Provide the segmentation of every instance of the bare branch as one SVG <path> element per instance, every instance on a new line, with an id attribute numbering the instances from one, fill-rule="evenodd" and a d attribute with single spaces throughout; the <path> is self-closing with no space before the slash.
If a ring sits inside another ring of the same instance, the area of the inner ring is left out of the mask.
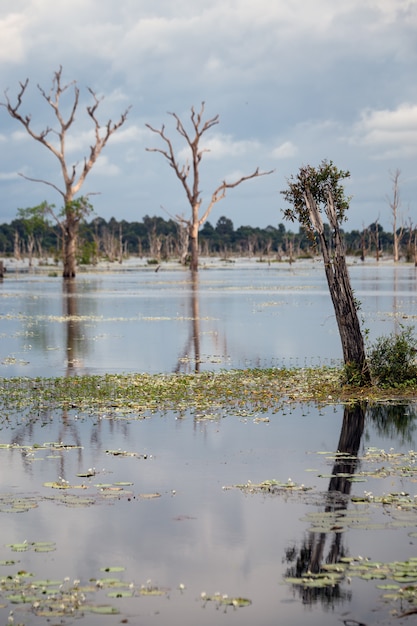
<path id="1" fill-rule="evenodd" d="M 33 178 L 22 175 L 24 179 L 49 185 L 63 197 L 64 203 L 65 217 L 61 223 L 61 228 L 65 223 L 65 233 L 63 238 L 64 278 L 71 278 L 75 276 L 75 267 L 76 263 L 75 254 L 79 217 L 83 213 L 74 198 L 82 186 L 87 176 L 110 137 L 117 130 L 125 123 L 130 107 L 121 115 L 118 121 L 114 122 L 110 120 L 102 127 L 97 118 L 96 113 L 101 101 L 92 89 L 87 89 L 93 98 L 93 104 L 85 108 L 94 125 L 95 139 L 88 156 L 84 157 L 83 166 L 78 176 L 78 164 L 68 165 L 67 160 L 65 146 L 67 134 L 74 122 L 79 105 L 80 92 L 75 81 L 66 84 L 62 84 L 62 65 L 53 75 L 52 85 L 48 93 L 38 84 L 38 89 L 42 97 L 52 110 L 57 122 L 57 130 L 49 126 L 37 133 L 33 128 L 30 115 L 23 115 L 20 110 L 29 81 L 28 79 L 20 85 L 15 104 L 12 104 L 7 91 L 5 91 L 5 101 L 0 104 L 5 107 L 9 114 L 23 126 L 31 137 L 45 146 L 56 157 L 59 162 L 64 184 L 62 189 L 53 183 L 43 179 Z M 73 91 L 68 117 L 64 118 L 62 113 L 61 96 L 70 89 Z M 57 140 L 54 144 L 48 140 L 51 133 L 57 135 Z"/>
<path id="2" fill-rule="evenodd" d="M 149 124 L 145 124 L 149 130 L 159 136 L 164 144 L 164 148 L 145 148 L 150 152 L 157 152 L 163 156 L 174 170 L 184 189 L 191 208 L 191 217 L 188 221 L 182 217 L 176 216 L 179 222 L 188 226 L 191 246 L 191 259 L 190 268 L 192 272 L 197 271 L 198 265 L 198 229 L 206 220 L 214 205 L 225 197 L 227 190 L 236 187 L 249 179 L 270 174 L 273 170 L 269 172 L 260 172 L 258 168 L 251 174 L 229 183 L 224 180 L 213 193 L 209 204 L 203 215 L 199 215 L 202 203 L 200 187 L 200 165 L 203 154 L 209 150 L 200 147 L 201 138 L 206 132 L 219 123 L 219 114 L 204 121 L 205 102 L 203 101 L 198 112 L 191 106 L 191 132 L 188 132 L 179 116 L 175 113 L 169 113 L 175 120 L 177 132 L 185 141 L 191 153 L 190 160 L 181 165 L 175 154 L 172 142 L 166 134 L 164 125 L 159 129 L 155 128 Z"/>
<path id="3" fill-rule="evenodd" d="M 239 179 L 233 182 L 228 183 L 224 180 L 220 186 L 214 191 L 212 195 L 211 200 L 205 212 L 199 220 L 199 225 L 202 225 L 207 219 L 214 205 L 225 197 L 227 189 L 234 188 L 246 181 L 258 177 L 272 174 L 275 170 L 260 172 L 258 167 L 251 175 L 243 176 Z"/>
<path id="4" fill-rule="evenodd" d="M 34 178 L 30 177 L 27 176 L 22 173 L 18 173 L 18 175 L 25 179 L 29 181 L 34 182 L 45 184 L 52 187 L 53 188 L 65 199 L 65 195 L 63 191 L 59 189 L 56 185 L 48 181 L 41 179 Z"/>
<path id="5" fill-rule="evenodd" d="M 145 124 L 146 127 L 154 133 L 160 136 L 167 146 L 167 151 L 160 148 L 146 148 L 146 151 L 159 153 L 167 160 L 169 164 L 174 170 L 176 175 L 181 182 L 187 195 L 188 201 L 192 204 L 194 200 L 192 191 L 187 181 L 190 173 L 190 165 L 187 163 L 180 165 L 176 159 L 172 143 L 165 133 L 165 126 L 162 125 L 161 129 L 156 129 L 149 124 Z"/>

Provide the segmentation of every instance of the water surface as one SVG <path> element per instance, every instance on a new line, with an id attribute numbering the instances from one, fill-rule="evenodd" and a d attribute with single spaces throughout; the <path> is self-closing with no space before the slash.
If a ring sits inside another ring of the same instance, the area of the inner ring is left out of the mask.
<path id="1" fill-rule="evenodd" d="M 36 274 L 9 274 L 0 287 L 0 329 L 1 335 L 0 376 L 52 376 L 70 374 L 117 372 L 182 372 L 252 367 L 329 364 L 340 361 L 342 355 L 337 326 L 321 262 L 299 262 L 292 265 L 257 263 L 253 261 L 200 270 L 197 282 L 191 282 L 188 270 L 162 269 L 157 272 L 145 268 L 111 273 L 81 274 L 75 280 L 64 283 L 60 278 Z M 400 324 L 414 322 L 416 307 L 416 269 L 408 265 L 354 265 L 349 268 L 355 295 L 362 303 L 361 316 L 371 339 L 398 329 Z"/>

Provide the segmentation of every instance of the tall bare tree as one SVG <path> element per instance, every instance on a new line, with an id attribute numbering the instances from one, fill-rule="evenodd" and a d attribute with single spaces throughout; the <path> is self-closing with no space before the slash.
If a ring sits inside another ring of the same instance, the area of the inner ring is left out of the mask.
<path id="1" fill-rule="evenodd" d="M 191 106 L 191 132 L 187 130 L 177 113 L 168 113 L 175 119 L 177 133 L 184 139 L 190 153 L 190 160 L 181 163 L 175 153 L 172 141 L 165 132 L 165 124 L 159 130 L 146 123 L 149 129 L 163 140 L 166 148 L 147 148 L 147 151 L 160 153 L 168 162 L 183 186 L 186 196 L 191 208 L 191 215 L 189 220 L 177 215 L 177 220 L 182 223 L 188 228 L 190 241 L 190 251 L 191 255 L 190 270 L 195 273 L 198 269 L 198 237 L 199 229 L 207 219 L 215 204 L 224 198 L 228 189 L 234 188 L 246 181 L 261 176 L 271 174 L 273 170 L 266 172 L 261 172 L 258 168 L 253 172 L 232 182 L 223 181 L 213 192 L 206 208 L 201 214 L 203 201 L 200 186 L 200 166 L 203 154 L 209 151 L 200 145 L 205 133 L 219 123 L 219 115 L 204 120 L 205 105 L 203 101 L 198 112 Z"/>
<path id="2" fill-rule="evenodd" d="M 80 221 L 91 212 L 92 206 L 83 198 L 75 198 L 110 137 L 125 123 L 129 109 L 122 114 L 117 122 L 109 121 L 102 126 L 96 116 L 101 100 L 92 89 L 88 88 L 93 102 L 85 108 L 92 123 L 94 131 L 94 139 L 88 155 L 83 158 L 82 164 L 70 164 L 66 152 L 66 144 L 69 130 L 73 126 L 79 105 L 80 91 L 75 81 L 63 83 L 61 66 L 54 72 L 51 89 L 47 92 L 38 85 L 39 92 L 51 109 L 55 118 L 56 128 L 48 125 L 41 131 L 35 130 L 31 115 L 20 112 L 29 82 L 28 78 L 22 83 L 14 103 L 10 100 L 7 89 L 5 93 L 5 101 L 0 103 L 7 111 L 11 117 L 20 123 L 31 137 L 50 151 L 58 160 L 64 185 L 60 187 L 51 181 L 20 175 L 29 180 L 43 183 L 52 187 L 63 197 L 63 207 L 61 213 L 56 213 L 52 206 L 48 205 L 49 211 L 60 226 L 63 238 L 63 278 L 73 278 L 76 273 L 76 244 Z M 64 115 L 62 98 L 70 89 L 72 93 L 68 116 Z"/>
<path id="3" fill-rule="evenodd" d="M 313 242 L 319 242 L 323 258 L 326 276 L 339 330 L 348 380 L 364 385 L 370 384 L 370 371 L 367 363 L 363 337 L 358 316 L 357 305 L 350 283 L 340 225 L 346 218 L 346 212 L 349 206 L 349 199 L 345 197 L 341 181 L 350 176 L 349 172 L 337 169 L 332 162 L 323 161 L 318 168 L 306 166 L 301 167 L 297 176 L 288 180 L 288 188 L 282 192 L 286 201 L 293 206 L 283 211 L 285 217 L 292 221 L 297 220 L 305 229 Z M 327 217 L 330 228 L 325 229 L 322 217 L 323 212 Z"/>
<path id="4" fill-rule="evenodd" d="M 398 212 L 400 205 L 400 197 L 399 180 L 401 172 L 398 168 L 391 174 L 392 188 L 392 197 L 386 197 L 391 210 L 392 215 L 393 237 L 393 254 L 394 262 L 399 262 L 399 251 L 401 240 L 403 236 L 404 228 L 403 223 L 398 229 Z"/>

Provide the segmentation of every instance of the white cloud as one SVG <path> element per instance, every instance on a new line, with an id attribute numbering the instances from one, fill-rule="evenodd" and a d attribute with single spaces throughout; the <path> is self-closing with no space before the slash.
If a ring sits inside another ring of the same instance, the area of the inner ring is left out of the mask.
<path id="1" fill-rule="evenodd" d="M 272 157 L 278 159 L 284 159 L 293 157 L 298 154 L 298 150 L 295 144 L 290 141 L 286 141 L 279 145 L 272 150 Z"/>
<path id="2" fill-rule="evenodd" d="M 367 110 L 362 113 L 360 121 L 355 125 L 352 140 L 355 143 L 375 150 L 375 157 L 379 159 L 387 159 L 403 157 L 411 157 L 417 154 L 417 104 L 404 103 L 392 110 Z"/>
<path id="3" fill-rule="evenodd" d="M 126 124 L 113 135 L 94 169 L 101 180 L 94 185 L 103 192 L 97 201 L 106 219 L 116 204 L 126 207 L 125 219 L 140 218 L 140 212 L 151 214 L 162 205 L 174 206 L 173 212 L 183 210 L 183 199 L 176 180 L 160 155 L 149 155 L 143 148 L 161 145 L 144 127 L 145 120 L 157 128 L 163 123 L 171 124 L 167 111 L 176 111 L 187 123 L 191 105 L 206 101 L 208 110 L 220 114 L 220 124 L 205 135 L 201 146 L 211 150 L 204 155 L 201 170 L 202 190 L 214 189 L 229 171 L 233 180 L 259 167 L 270 170 L 278 163 L 277 177 L 263 177 L 259 183 L 239 191 L 239 219 L 244 223 L 277 221 L 278 191 L 299 163 L 319 164 L 323 158 L 332 159 L 337 166 L 356 173 L 350 182 L 356 204 L 366 194 L 368 209 L 381 198 L 381 183 L 390 168 L 400 167 L 407 180 L 415 170 L 416 129 L 417 0 L 352 0 L 348 2 L 291 0 L 187 0 L 77 0 L 0 0 L 0 57 L 2 64 L 0 95 L 9 86 L 11 95 L 18 93 L 20 80 L 31 79 L 22 109 L 30 114 L 37 130 L 54 124 L 47 108 L 35 85 L 40 84 L 49 92 L 53 73 L 62 64 L 66 81 L 76 79 L 81 90 L 80 108 L 67 142 L 68 158 L 82 162 L 94 140 L 91 124 L 83 108 L 89 99 L 84 87 L 91 86 L 103 98 L 97 115 L 100 120 L 116 119 L 132 103 Z M 40 178 L 60 177 L 59 163 L 0 108 L 0 172 L 27 171 Z M 15 215 L 15 207 L 33 204 L 33 186 L 8 182 L 1 209 Z M 179 159 L 187 156 L 174 125 L 169 127 Z M 254 200 L 249 191 L 262 198 L 265 216 L 251 212 Z M 410 186 L 410 205 L 417 195 L 414 181 Z"/>
<path id="4" fill-rule="evenodd" d="M 0 61 L 3 63 L 7 63 L 16 64 L 24 59 L 24 52 L 25 48 L 24 41 L 24 32 L 27 25 L 28 21 L 24 13 L 10 13 L 0 20 Z"/>
<path id="5" fill-rule="evenodd" d="M 103 154 L 99 156 L 99 157 L 94 167 L 94 174 L 100 176 L 111 177 L 120 176 L 120 168 L 115 164 L 110 162 L 108 156 Z"/>
<path id="6" fill-rule="evenodd" d="M 230 135 L 218 133 L 202 141 L 201 145 L 203 149 L 208 151 L 206 156 L 215 159 L 220 159 L 228 157 L 235 157 L 257 153 L 260 148 L 260 142 L 255 140 L 236 140 Z"/>
<path id="7" fill-rule="evenodd" d="M 218 133 L 207 138 L 201 139 L 200 147 L 204 154 L 205 159 L 219 160 L 231 157 L 235 158 L 250 154 L 257 154 L 261 146 L 260 142 L 253 140 L 235 140 L 232 136 Z M 179 162 L 189 160 L 191 154 L 190 149 L 187 145 L 178 151 L 177 155 Z"/>
<path id="8" fill-rule="evenodd" d="M 0 172 L 0 180 L 2 181 L 15 180 L 15 179 L 19 178 L 19 174 L 16 172 Z"/>

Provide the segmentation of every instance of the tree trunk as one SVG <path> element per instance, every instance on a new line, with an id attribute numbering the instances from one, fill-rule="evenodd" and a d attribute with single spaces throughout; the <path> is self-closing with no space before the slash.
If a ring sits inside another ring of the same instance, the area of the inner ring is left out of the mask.
<path id="1" fill-rule="evenodd" d="M 199 218 L 198 220 L 199 203 L 198 205 L 193 206 L 193 210 L 192 221 L 190 225 L 190 252 L 191 256 L 190 263 L 190 270 L 194 273 L 198 271 L 199 251 L 198 244 Z"/>
<path id="2" fill-rule="evenodd" d="M 332 195 L 328 195 L 326 211 L 329 220 L 333 246 L 332 255 L 330 255 L 329 246 L 326 239 L 322 220 L 311 192 L 306 194 L 305 198 L 311 221 L 319 237 L 324 263 L 326 276 L 339 330 L 342 346 L 344 361 L 346 366 L 354 366 L 362 384 L 369 384 L 371 380 L 370 373 L 367 362 L 363 338 L 358 317 L 357 310 L 346 263 L 344 248 Z"/>
<path id="3" fill-rule="evenodd" d="M 68 279 L 74 278 L 76 275 L 76 254 L 77 232 L 77 223 L 69 216 L 67 216 L 66 221 L 63 225 L 62 229 L 63 237 L 63 278 Z"/>

